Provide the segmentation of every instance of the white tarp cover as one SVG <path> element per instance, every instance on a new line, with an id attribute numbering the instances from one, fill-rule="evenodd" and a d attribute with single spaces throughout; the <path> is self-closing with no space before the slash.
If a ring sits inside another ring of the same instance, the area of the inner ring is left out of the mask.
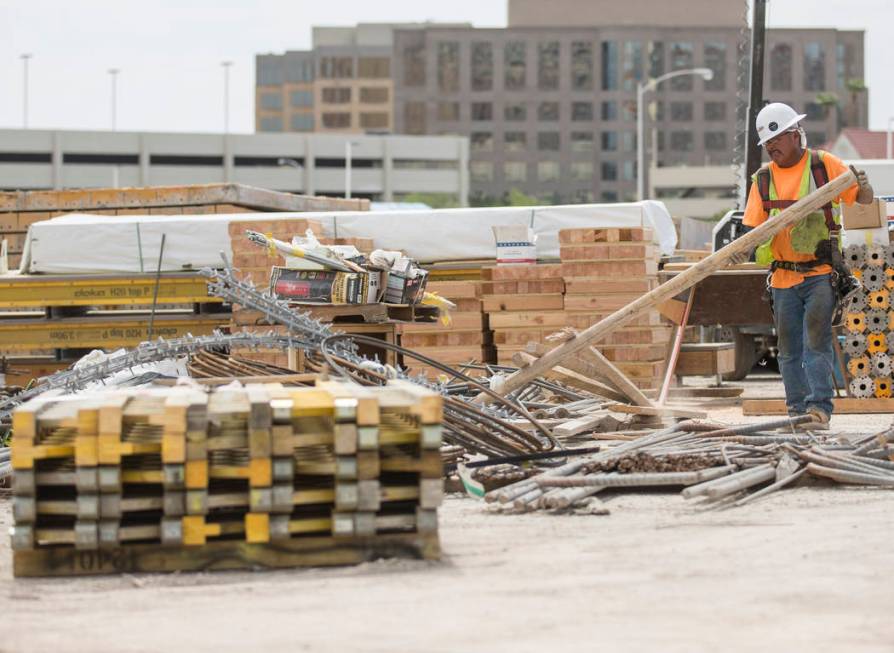
<path id="1" fill-rule="evenodd" d="M 559 258 L 558 230 L 567 228 L 648 227 L 653 229 L 655 241 L 663 254 L 671 254 L 676 247 L 677 237 L 670 215 L 661 201 L 619 204 L 428 210 L 420 211 L 366 212 L 252 213 L 211 215 L 139 215 L 117 216 L 71 214 L 32 224 L 29 230 L 20 268 L 22 273 L 117 273 L 154 272 L 157 268 L 161 234 L 166 234 L 162 271 L 176 271 L 220 266 L 222 251 L 230 261 L 232 256 L 228 231 L 229 221 L 263 221 L 304 218 L 321 222 L 327 237 L 372 237 L 376 248 L 398 250 L 423 263 L 457 260 L 490 259 L 496 257 L 492 226 L 515 224 L 529 225 L 537 236 L 537 255 L 540 260 Z"/>

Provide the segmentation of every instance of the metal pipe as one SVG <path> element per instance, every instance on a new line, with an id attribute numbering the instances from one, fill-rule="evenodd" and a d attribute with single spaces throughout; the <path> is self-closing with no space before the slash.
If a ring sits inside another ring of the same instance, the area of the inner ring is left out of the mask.
<path id="1" fill-rule="evenodd" d="M 807 471 L 815 475 L 831 479 L 841 483 L 853 484 L 872 485 L 887 487 L 894 487 L 894 479 L 887 479 L 872 475 L 836 469 L 816 464 L 811 462 L 806 467 Z"/>
<path id="2" fill-rule="evenodd" d="M 598 474 L 552 478 L 538 479 L 538 484 L 542 487 L 628 487 L 693 485 L 729 475 L 736 467 L 731 465 L 729 466 L 715 467 L 692 472 L 679 472 Z"/>

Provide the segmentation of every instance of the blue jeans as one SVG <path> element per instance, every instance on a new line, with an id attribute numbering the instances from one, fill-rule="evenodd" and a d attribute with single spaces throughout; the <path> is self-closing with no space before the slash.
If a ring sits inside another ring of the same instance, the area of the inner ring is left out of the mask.
<path id="1" fill-rule="evenodd" d="M 835 296 L 829 274 L 808 277 L 801 283 L 793 287 L 784 289 L 773 289 L 774 314 L 778 343 L 778 361 L 785 389 L 788 414 L 804 414 L 809 407 L 817 407 L 831 417 L 832 411 L 834 357 L 832 320 L 835 304 Z"/>

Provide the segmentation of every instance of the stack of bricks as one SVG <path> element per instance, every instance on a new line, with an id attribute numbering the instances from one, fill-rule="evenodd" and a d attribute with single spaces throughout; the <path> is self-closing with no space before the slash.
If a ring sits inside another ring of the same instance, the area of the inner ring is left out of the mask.
<path id="1" fill-rule="evenodd" d="M 642 228 L 602 228 L 598 229 L 567 229 L 559 231 L 561 270 L 565 285 L 564 306 L 567 326 L 583 331 L 658 286 L 657 273 L 660 254 L 653 242 L 651 230 Z M 639 388 L 658 388 L 664 370 L 671 329 L 663 322 L 658 310 L 652 310 L 610 334 L 596 346 Z"/>
<path id="2" fill-rule="evenodd" d="M 85 571 L 76 561 L 103 548 L 108 560 L 130 561 L 130 569 L 109 564 L 107 571 L 160 571 L 215 566 L 215 559 L 228 560 L 221 568 L 248 567 L 257 562 L 243 545 L 273 546 L 269 552 L 314 550 L 313 556 L 288 555 L 269 560 L 273 565 L 336 564 L 367 559 L 370 546 L 402 543 L 419 554 L 437 553 L 437 507 L 441 504 L 443 467 L 440 455 L 442 399 L 438 394 L 400 380 L 375 389 L 337 382 L 318 382 L 316 387 L 286 388 L 279 384 L 250 384 L 242 388 L 217 388 L 208 393 L 190 387 L 111 389 L 87 397 L 39 398 L 17 409 L 11 459 L 15 477 L 13 545 L 16 575 L 97 572 L 95 561 Z M 342 546 L 357 550 L 348 560 L 336 554 Z M 73 564 L 60 564 L 61 557 L 70 558 Z"/>
<path id="3" fill-rule="evenodd" d="M 493 356 L 491 335 L 486 315 L 482 309 L 482 280 L 455 280 L 451 281 L 429 281 L 425 289 L 449 300 L 457 307 L 450 310 L 450 324 L 439 321 L 434 323 L 414 323 L 402 324 L 399 328 L 401 345 L 418 353 L 454 367 L 472 361 L 491 361 Z M 442 371 L 409 357 L 404 357 L 404 365 L 414 374 L 423 374 L 433 379 Z M 476 376 L 477 371 L 469 370 L 469 375 Z"/>
<path id="4" fill-rule="evenodd" d="M 512 354 L 524 350 L 529 341 L 541 342 L 546 336 L 559 330 L 566 325 L 566 317 L 563 308 L 563 291 L 562 266 L 558 264 L 542 264 L 538 265 L 511 265 L 486 268 L 482 272 L 486 281 L 482 288 L 483 306 L 491 328 L 496 349 L 496 363 L 503 365 L 513 365 Z"/>
<path id="5" fill-rule="evenodd" d="M 322 234 L 322 225 L 316 221 L 300 218 L 282 220 L 250 220 L 230 222 L 228 227 L 233 257 L 232 266 L 237 269 L 240 278 L 250 280 L 259 289 L 269 288 L 271 270 L 274 265 L 283 265 L 284 259 L 279 255 L 273 255 L 247 238 L 244 232 L 251 230 L 270 235 L 274 238 L 288 242 L 296 235 L 304 235 L 309 228 L 316 235 Z M 272 326 L 264 322 L 259 312 L 234 305 L 232 309 L 231 331 L 236 331 L 285 333 L 285 326 Z M 289 357 L 286 351 L 234 349 L 232 355 L 283 367 L 289 367 Z"/>

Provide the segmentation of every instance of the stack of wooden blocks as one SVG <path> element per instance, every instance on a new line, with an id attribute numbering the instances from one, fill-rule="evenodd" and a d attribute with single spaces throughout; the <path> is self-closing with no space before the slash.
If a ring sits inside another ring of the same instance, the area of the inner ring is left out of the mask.
<path id="1" fill-rule="evenodd" d="M 564 305 L 567 326 L 583 331 L 658 286 L 657 274 L 660 255 L 657 247 L 653 243 L 651 230 L 643 228 L 602 228 L 598 229 L 567 229 L 559 231 L 561 267 L 565 288 Z M 657 310 L 651 310 L 596 344 L 597 348 L 640 388 L 654 388 L 659 385 L 663 374 L 671 331 Z"/>
<path id="2" fill-rule="evenodd" d="M 515 352 L 524 350 L 529 341 L 542 341 L 546 336 L 559 330 L 566 325 L 563 303 L 563 291 L 562 266 L 558 264 L 512 265 L 484 268 L 483 275 L 486 280 L 482 288 L 484 309 L 487 314 L 496 349 L 496 363 L 513 366 L 512 357 Z"/>
<path id="3" fill-rule="evenodd" d="M 15 486 L 13 543 L 15 575 L 64 575 L 90 573 L 344 564 L 401 552 L 422 557 L 437 557 L 437 510 L 442 494 L 441 434 L 442 398 L 437 394 L 403 381 L 376 388 L 320 381 L 316 387 L 288 388 L 276 383 L 206 391 L 198 387 L 148 388 L 117 390 L 75 397 L 35 399 L 15 411 L 12 453 Z"/>
<path id="4" fill-rule="evenodd" d="M 448 299 L 457 306 L 450 311 L 450 324 L 440 321 L 433 323 L 409 323 L 400 325 L 399 329 L 402 346 L 454 367 L 470 361 L 489 361 L 493 356 L 491 336 L 486 315 L 482 309 L 482 282 L 478 280 L 455 280 L 451 281 L 429 281 L 426 290 Z M 442 371 L 406 356 L 403 364 L 414 374 L 421 373 L 433 378 L 437 377 Z M 478 374 L 470 370 L 472 377 Z"/>

